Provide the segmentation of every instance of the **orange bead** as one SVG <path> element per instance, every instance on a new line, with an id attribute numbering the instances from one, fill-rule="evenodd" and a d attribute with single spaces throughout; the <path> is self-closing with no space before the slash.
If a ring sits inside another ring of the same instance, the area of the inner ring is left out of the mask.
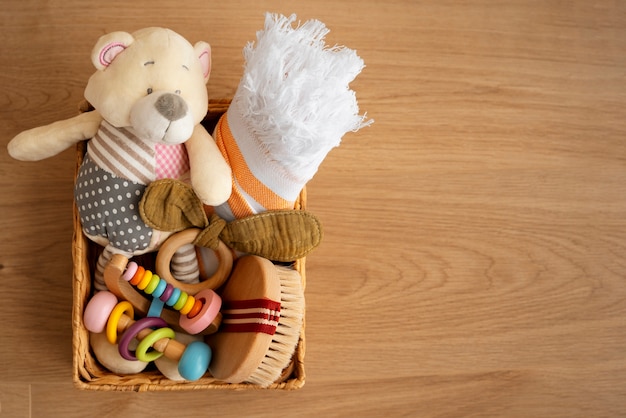
<path id="1" fill-rule="evenodd" d="M 187 315 L 188 318 L 192 318 L 194 317 L 201 311 L 203 304 L 201 300 L 196 299 L 193 307 L 189 313 Z"/>
<path id="2" fill-rule="evenodd" d="M 142 279 L 144 275 L 145 271 L 145 269 L 143 267 L 139 266 L 136 273 L 135 274 L 131 279 L 129 282 L 131 285 L 136 286 Z"/>

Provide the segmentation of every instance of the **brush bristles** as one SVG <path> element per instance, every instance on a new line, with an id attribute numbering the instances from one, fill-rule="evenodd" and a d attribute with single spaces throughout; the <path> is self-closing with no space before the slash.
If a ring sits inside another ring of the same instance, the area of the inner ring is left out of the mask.
<path id="1" fill-rule="evenodd" d="M 300 273 L 290 268 L 277 266 L 281 288 L 281 304 L 280 319 L 271 343 L 265 356 L 258 368 L 246 381 L 264 387 L 271 385 L 279 378 L 283 370 L 289 365 L 298 342 L 303 322 L 305 303 Z"/>

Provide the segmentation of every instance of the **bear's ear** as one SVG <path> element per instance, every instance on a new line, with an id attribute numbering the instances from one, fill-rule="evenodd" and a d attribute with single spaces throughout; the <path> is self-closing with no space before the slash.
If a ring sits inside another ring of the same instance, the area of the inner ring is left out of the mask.
<path id="1" fill-rule="evenodd" d="M 91 58 L 93 65 L 99 70 L 103 70 L 111 64 L 117 55 L 125 50 L 134 40 L 133 36 L 126 32 L 117 31 L 101 36 L 92 50 Z"/>
<path id="2" fill-rule="evenodd" d="M 204 75 L 205 82 L 207 82 L 209 78 L 211 70 L 211 48 L 209 44 L 203 41 L 198 41 L 194 46 L 194 50 L 196 54 L 200 61 L 202 70 Z"/>

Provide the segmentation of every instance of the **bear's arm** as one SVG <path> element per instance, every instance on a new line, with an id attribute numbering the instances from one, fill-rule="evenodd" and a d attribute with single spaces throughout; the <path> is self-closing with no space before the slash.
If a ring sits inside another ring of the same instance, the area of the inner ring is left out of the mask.
<path id="1" fill-rule="evenodd" d="M 185 142 L 188 153 L 190 165 L 191 184 L 196 193 L 203 203 L 207 205 L 216 206 L 227 201 L 230 196 L 232 189 L 231 169 L 224 159 L 215 142 L 211 136 L 202 125 L 196 125 L 192 137 Z"/>
<path id="2" fill-rule="evenodd" d="M 96 111 L 90 111 L 66 120 L 58 121 L 51 124 L 27 130 L 22 132 L 13 138 L 8 145 L 8 152 L 14 159 L 25 161 L 38 161 L 58 154 L 66 149 L 82 140 L 93 138 L 97 132 L 103 117 Z"/>

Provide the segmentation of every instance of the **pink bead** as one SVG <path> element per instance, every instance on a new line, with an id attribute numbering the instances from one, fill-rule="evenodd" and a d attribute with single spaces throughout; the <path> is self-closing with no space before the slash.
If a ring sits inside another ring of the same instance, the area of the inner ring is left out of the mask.
<path id="1" fill-rule="evenodd" d="M 134 262 L 131 262 L 127 265 L 125 273 L 122 275 L 122 279 L 128 282 L 129 281 L 133 278 L 138 269 L 138 265 Z"/>
<path id="2" fill-rule="evenodd" d="M 100 291 L 93 296 L 85 308 L 83 319 L 85 327 L 92 332 L 98 333 L 103 332 L 110 314 L 118 302 L 117 298 L 113 293 L 106 291 Z"/>
<path id="3" fill-rule="evenodd" d="M 195 300 L 200 300 L 204 302 L 202 308 L 198 314 L 192 318 L 185 315 L 180 316 L 179 324 L 184 330 L 193 335 L 198 334 L 206 329 L 216 317 L 220 310 L 222 302 L 220 297 L 212 289 L 205 289 L 194 295 Z"/>

